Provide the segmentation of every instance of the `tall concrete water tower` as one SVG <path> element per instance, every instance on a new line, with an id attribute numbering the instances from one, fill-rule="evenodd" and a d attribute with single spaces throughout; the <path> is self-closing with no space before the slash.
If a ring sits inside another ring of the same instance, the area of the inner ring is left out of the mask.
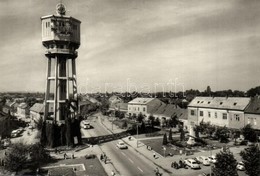
<path id="1" fill-rule="evenodd" d="M 66 8 L 62 3 L 58 3 L 56 7 L 56 14 L 41 17 L 42 27 L 42 43 L 46 50 L 45 55 L 47 58 L 47 73 L 46 80 L 45 103 L 44 121 L 60 124 L 64 124 L 67 114 L 69 108 L 69 115 L 72 117 L 77 115 L 77 92 L 76 69 L 76 59 L 78 55 L 77 50 L 80 45 L 80 21 L 70 16 L 66 16 Z M 67 102 L 72 102 L 72 106 L 68 107 Z"/>

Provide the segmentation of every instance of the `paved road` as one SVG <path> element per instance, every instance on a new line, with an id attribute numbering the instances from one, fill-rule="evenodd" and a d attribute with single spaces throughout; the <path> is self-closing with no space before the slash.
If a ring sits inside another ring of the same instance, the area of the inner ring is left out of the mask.
<path id="1" fill-rule="evenodd" d="M 101 147 L 108 157 L 113 163 L 120 173 L 120 175 L 128 176 L 149 175 L 155 175 L 154 171 L 155 167 L 152 163 L 147 163 L 142 156 L 141 156 L 137 153 L 131 148 L 129 146 L 129 148 L 125 150 L 121 150 L 116 147 L 117 140 L 105 143 L 101 144 Z M 89 133 L 89 135 L 93 136 L 97 136 L 110 134 L 98 120 L 94 121 L 96 122 L 92 121 L 91 124 L 94 128 L 95 129 L 83 130 L 83 133 Z"/>

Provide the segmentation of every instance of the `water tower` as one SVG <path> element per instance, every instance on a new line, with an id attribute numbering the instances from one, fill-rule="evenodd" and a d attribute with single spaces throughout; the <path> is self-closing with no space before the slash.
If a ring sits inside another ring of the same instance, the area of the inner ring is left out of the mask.
<path id="1" fill-rule="evenodd" d="M 45 105 L 44 119 L 45 121 L 64 125 L 68 110 L 67 102 L 72 102 L 70 108 L 70 116 L 74 118 L 77 114 L 77 91 L 76 68 L 76 59 L 78 55 L 77 50 L 80 45 L 80 21 L 70 16 L 66 16 L 66 8 L 62 3 L 58 3 L 56 7 L 56 14 L 41 17 L 42 27 L 42 45 L 46 48 L 45 55 L 47 58 L 47 74 L 46 78 Z"/>
<path id="2" fill-rule="evenodd" d="M 52 147 L 60 146 L 65 144 L 69 146 L 81 143 L 80 121 L 77 117 L 77 104 L 78 100 L 77 93 L 76 68 L 77 49 L 80 47 L 80 21 L 72 17 L 66 15 L 66 7 L 60 2 L 56 7 L 57 14 L 45 16 L 41 18 L 42 26 L 42 43 L 46 50 L 45 55 L 47 58 L 47 68 L 46 83 L 45 100 L 44 104 L 45 108 L 44 115 L 44 121 L 42 129 L 41 142 L 43 144 Z"/>

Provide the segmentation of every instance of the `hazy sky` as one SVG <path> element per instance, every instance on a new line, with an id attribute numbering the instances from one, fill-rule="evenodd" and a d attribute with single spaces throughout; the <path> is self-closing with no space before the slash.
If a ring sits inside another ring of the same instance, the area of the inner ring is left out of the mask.
<path id="1" fill-rule="evenodd" d="M 81 20 L 81 45 L 78 51 L 80 55 L 77 59 L 77 72 L 79 92 L 111 91 L 120 89 L 133 91 L 135 85 L 138 91 L 151 91 L 162 90 L 163 85 L 165 90 L 173 90 L 166 84 L 175 80 L 178 88 L 205 90 L 209 84 L 213 91 L 227 89 L 247 90 L 260 84 L 260 0 L 254 0 L 128 0 L 62 0 L 67 8 L 67 14 Z M 55 13 L 55 7 L 59 0 L 0 0 L 0 37 L 1 41 L 0 46 L 1 59 L 0 68 L 0 91 L 45 91 L 46 59 L 44 55 L 44 48 L 41 43 L 41 21 L 39 17 Z"/>

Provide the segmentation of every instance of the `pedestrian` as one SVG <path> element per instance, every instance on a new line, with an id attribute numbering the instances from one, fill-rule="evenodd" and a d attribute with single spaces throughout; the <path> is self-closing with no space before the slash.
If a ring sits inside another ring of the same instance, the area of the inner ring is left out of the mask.
<path id="1" fill-rule="evenodd" d="M 56 147 L 55 149 L 55 153 L 56 155 L 58 151 Z"/>
<path id="2" fill-rule="evenodd" d="M 155 171 L 156 175 L 159 174 L 159 170 L 157 166 Z"/>
<path id="3" fill-rule="evenodd" d="M 101 154 L 100 159 L 102 162 L 103 158 L 103 154 Z"/>
<path id="4" fill-rule="evenodd" d="M 153 156 L 155 159 L 156 157 L 156 155 L 154 151 Z"/>
<path id="5" fill-rule="evenodd" d="M 74 159 L 74 153 L 72 153 L 72 159 Z"/>
<path id="6" fill-rule="evenodd" d="M 65 152 L 64 154 L 64 158 L 66 161 L 67 157 L 67 154 Z"/>
<path id="7" fill-rule="evenodd" d="M 104 160 L 105 165 L 106 164 L 107 158 L 105 156 Z"/>

